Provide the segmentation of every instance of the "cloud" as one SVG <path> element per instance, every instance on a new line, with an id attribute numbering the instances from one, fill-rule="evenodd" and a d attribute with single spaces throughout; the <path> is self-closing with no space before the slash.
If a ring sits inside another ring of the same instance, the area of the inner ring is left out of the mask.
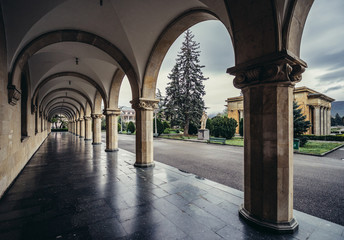
<path id="1" fill-rule="evenodd" d="M 344 82 L 344 68 L 342 68 L 334 71 L 330 71 L 324 74 L 318 76 L 315 78 L 320 80 L 320 82 L 319 84 L 325 84 L 322 82 Z"/>
<path id="2" fill-rule="evenodd" d="M 333 91 L 339 90 L 343 88 L 343 85 L 339 85 L 337 86 L 328 88 L 328 89 L 323 92 L 326 93 Z"/>

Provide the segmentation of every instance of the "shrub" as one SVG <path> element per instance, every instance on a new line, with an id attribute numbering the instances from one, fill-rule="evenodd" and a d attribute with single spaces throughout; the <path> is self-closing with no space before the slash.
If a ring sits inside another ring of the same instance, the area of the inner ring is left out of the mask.
<path id="1" fill-rule="evenodd" d="M 53 132 L 63 132 L 68 131 L 68 128 L 54 128 L 50 130 Z"/>
<path id="2" fill-rule="evenodd" d="M 234 136 L 237 125 L 237 121 L 236 120 L 232 118 L 228 118 L 227 116 L 223 117 L 221 116 L 217 116 L 213 118 L 212 119 L 212 129 L 213 127 L 211 134 L 212 135 L 216 137 L 223 137 L 227 139 L 231 139 Z"/>
<path id="3" fill-rule="evenodd" d="M 300 140 L 300 147 L 302 147 L 307 143 L 308 139 L 306 136 L 302 135 L 297 138 Z"/>
<path id="4" fill-rule="evenodd" d="M 128 124 L 127 129 L 129 131 L 132 133 L 134 133 L 136 129 L 134 124 L 131 120 Z"/>
<path id="5" fill-rule="evenodd" d="M 319 136 L 315 135 L 302 135 L 305 137 L 309 140 L 316 140 L 333 141 L 344 141 L 344 136 L 328 135 Z"/>
<path id="6" fill-rule="evenodd" d="M 190 123 L 189 126 L 188 134 L 190 135 L 194 135 L 198 133 L 198 129 L 196 125 L 192 123 Z"/>
<path id="7" fill-rule="evenodd" d="M 206 129 L 208 129 L 211 133 L 213 130 L 212 120 L 209 118 L 208 117 L 206 124 Z"/>
<path id="8" fill-rule="evenodd" d="M 161 135 L 164 131 L 165 129 L 163 124 L 159 118 L 157 120 L 157 131 L 158 135 Z M 153 120 L 153 131 L 155 134 L 155 117 Z"/>
<path id="9" fill-rule="evenodd" d="M 244 133 L 243 128 L 244 128 L 243 123 L 243 118 L 241 118 L 239 122 L 239 132 L 240 136 L 243 136 Z"/>
<path id="10" fill-rule="evenodd" d="M 170 128 L 170 126 L 168 122 L 166 121 L 163 122 L 164 129 Z"/>

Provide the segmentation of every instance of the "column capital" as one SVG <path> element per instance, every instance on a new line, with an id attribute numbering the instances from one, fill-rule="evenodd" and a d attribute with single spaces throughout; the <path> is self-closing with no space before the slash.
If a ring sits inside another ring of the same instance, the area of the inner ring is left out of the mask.
<path id="1" fill-rule="evenodd" d="M 153 111 L 154 109 L 158 107 L 158 104 L 160 100 L 156 99 L 152 99 L 140 98 L 138 99 L 134 99 L 131 101 L 129 102 L 132 104 L 132 108 L 136 110 L 140 109 L 141 110 L 149 110 Z"/>
<path id="2" fill-rule="evenodd" d="M 80 121 L 80 122 L 84 120 L 84 118 L 82 117 L 77 120 Z"/>
<path id="3" fill-rule="evenodd" d="M 235 87 L 241 89 L 248 86 L 264 83 L 282 83 L 287 84 L 293 86 L 302 79 L 302 74 L 307 66 L 306 63 L 294 56 L 292 56 L 287 52 L 282 52 L 280 53 L 261 58 L 247 64 L 243 64 L 227 69 L 227 73 L 235 76 L 233 83 Z"/>
<path id="4" fill-rule="evenodd" d="M 84 116 L 84 120 L 87 120 L 85 121 L 90 120 L 93 118 L 90 116 Z"/>
<path id="5" fill-rule="evenodd" d="M 91 117 L 94 119 L 99 119 L 104 115 L 102 114 L 91 114 Z"/>
<path id="6" fill-rule="evenodd" d="M 118 115 L 116 116 L 120 115 L 121 111 L 120 109 L 104 109 L 103 114 L 106 115 Z"/>

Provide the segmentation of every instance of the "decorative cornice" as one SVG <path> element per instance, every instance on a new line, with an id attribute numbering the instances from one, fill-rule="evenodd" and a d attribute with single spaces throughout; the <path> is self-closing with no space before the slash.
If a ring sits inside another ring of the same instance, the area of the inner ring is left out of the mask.
<path id="1" fill-rule="evenodd" d="M 140 109 L 141 110 L 150 110 L 152 111 L 158 107 L 158 104 L 160 100 L 156 99 L 152 99 L 138 98 L 140 99 L 135 99 L 130 102 L 132 104 L 132 108 L 136 110 Z"/>
<path id="2" fill-rule="evenodd" d="M 121 112 L 121 110 L 119 109 L 105 109 L 103 112 L 104 115 L 115 115 L 119 116 Z"/>
<path id="3" fill-rule="evenodd" d="M 8 85 L 7 90 L 8 88 L 8 100 L 9 104 L 14 106 L 15 105 L 17 104 L 17 101 L 19 101 L 21 96 L 21 91 L 17 89 L 15 85 Z"/>
<path id="4" fill-rule="evenodd" d="M 102 114 L 91 114 L 91 117 L 94 119 L 99 119 L 104 115 Z"/>
<path id="5" fill-rule="evenodd" d="M 282 53 L 275 56 L 269 60 L 261 58 L 262 62 L 259 62 L 252 65 L 242 65 L 227 69 L 227 73 L 229 73 L 236 76 L 235 77 L 233 82 L 235 87 L 241 89 L 247 86 L 259 84 L 264 83 L 281 82 L 291 84 L 289 85 L 294 85 L 302 79 L 302 74 L 307 66 L 305 63 L 288 55 Z"/>

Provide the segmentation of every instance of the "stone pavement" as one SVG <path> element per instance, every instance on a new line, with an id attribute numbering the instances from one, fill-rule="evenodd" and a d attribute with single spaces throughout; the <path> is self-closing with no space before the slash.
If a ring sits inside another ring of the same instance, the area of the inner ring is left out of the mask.
<path id="1" fill-rule="evenodd" d="M 141 169 L 133 166 L 135 155 L 123 150 L 118 152 L 106 153 L 104 145 L 93 145 L 69 133 L 52 133 L 39 149 L 0 202 L 0 239 L 145 239 L 300 239 L 344 239 L 344 227 L 294 210 L 295 216 L 300 225 L 299 230 L 292 235 L 276 235 L 259 231 L 249 226 L 238 217 L 238 207 L 243 201 L 243 193 L 237 190 L 179 170 L 173 167 L 157 162 L 154 168 Z"/>

